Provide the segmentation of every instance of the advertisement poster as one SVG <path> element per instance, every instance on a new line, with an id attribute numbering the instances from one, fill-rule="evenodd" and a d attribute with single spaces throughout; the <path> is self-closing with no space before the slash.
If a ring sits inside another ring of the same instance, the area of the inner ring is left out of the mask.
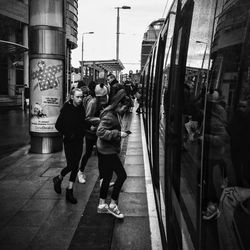
<path id="1" fill-rule="evenodd" d="M 55 128 L 55 123 L 58 116 L 60 112 L 62 106 L 63 76 L 63 65 L 61 60 L 47 59 L 33 59 L 30 64 L 31 70 L 31 76 L 30 91 L 31 95 L 30 104 L 30 132 L 47 133 L 58 132 Z"/>

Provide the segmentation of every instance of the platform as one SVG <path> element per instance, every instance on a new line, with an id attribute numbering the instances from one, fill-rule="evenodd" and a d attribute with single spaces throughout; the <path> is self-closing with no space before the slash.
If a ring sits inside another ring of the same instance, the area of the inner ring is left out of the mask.
<path id="1" fill-rule="evenodd" d="M 144 168 L 149 166 L 145 161 L 145 149 L 143 150 L 141 130 L 141 117 L 134 112 L 130 116 L 126 127 L 133 132 L 122 144 L 121 158 L 124 163 L 128 178 L 124 184 L 119 199 L 119 208 L 126 215 L 122 221 L 109 214 L 96 214 L 99 195 L 99 186 L 97 162 L 97 156 L 93 154 L 86 166 L 87 184 L 75 184 L 75 195 L 79 201 L 75 206 L 65 201 L 65 189 L 68 181 L 63 182 L 63 191 L 61 195 L 56 194 L 53 189 L 52 177 L 59 173 L 65 165 L 65 157 L 63 152 L 51 154 L 29 154 L 29 146 L 25 146 L 8 156 L 0 160 L 0 248 L 5 249 L 120 249 L 161 249 L 160 237 L 158 233 L 156 211 L 153 206 L 154 200 L 149 169 Z"/>

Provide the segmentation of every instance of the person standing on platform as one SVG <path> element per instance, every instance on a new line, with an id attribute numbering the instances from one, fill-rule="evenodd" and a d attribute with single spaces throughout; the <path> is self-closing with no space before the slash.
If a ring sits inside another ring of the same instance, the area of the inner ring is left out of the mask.
<path id="1" fill-rule="evenodd" d="M 100 174 L 103 178 L 100 190 L 100 195 L 99 204 L 97 210 L 98 213 L 109 213 L 120 219 L 124 218 L 124 216 L 119 210 L 117 204 L 118 198 L 123 184 L 127 177 L 125 170 L 123 166 L 119 157 L 121 143 L 121 139 L 127 137 L 128 133 L 121 131 L 121 117 L 124 113 L 126 109 L 126 105 L 123 104 L 126 99 L 126 92 L 122 89 L 117 92 L 114 96 L 110 105 L 105 108 L 101 114 L 100 119 L 100 123 L 97 130 L 97 137 L 98 135 L 97 144 L 98 156 L 99 164 L 101 172 Z M 111 197 L 111 201 L 109 205 L 107 205 L 106 200 L 111 179 L 114 171 L 117 177 L 114 186 Z"/>
<path id="2" fill-rule="evenodd" d="M 83 94 L 82 90 L 80 88 L 76 88 L 71 91 L 71 99 L 65 103 L 56 122 L 55 126 L 58 131 L 63 135 L 64 149 L 67 163 L 66 167 L 62 169 L 61 173 L 57 176 L 53 178 L 54 188 L 55 192 L 59 194 L 61 193 L 61 184 L 64 176 L 70 173 L 69 184 L 66 190 L 66 200 L 73 204 L 77 204 L 77 199 L 73 195 L 73 186 L 76 179 L 79 165 L 83 149 L 83 140 L 85 133 L 86 126 L 85 117 L 85 112 L 84 108 L 82 104 Z"/>
<path id="3" fill-rule="evenodd" d="M 109 100 L 109 104 L 111 104 L 112 100 L 112 99 L 117 92 L 121 89 L 125 89 L 124 88 L 117 80 L 115 76 L 111 73 L 107 75 L 107 83 L 110 87 Z"/>
<path id="4" fill-rule="evenodd" d="M 102 110 L 107 106 L 108 102 L 109 89 L 108 88 L 104 83 L 98 83 L 95 88 L 96 104 L 97 114 L 99 115 L 101 111 Z"/>
<path id="5" fill-rule="evenodd" d="M 95 92 L 96 84 L 93 80 L 92 82 L 90 82 L 88 87 L 89 89 L 89 95 L 83 99 L 83 105 L 85 109 L 86 115 L 86 122 L 88 123 L 88 127 L 86 130 L 85 138 L 86 146 L 85 154 L 83 155 L 79 171 L 78 172 L 78 179 L 79 183 L 83 183 L 83 185 L 86 181 L 86 177 L 84 173 L 85 167 L 88 161 L 88 160 L 91 156 L 93 149 L 93 148 L 97 141 L 96 130 L 99 124 L 100 120 L 100 118 L 96 116 L 97 110 L 97 101 L 95 96 Z"/>

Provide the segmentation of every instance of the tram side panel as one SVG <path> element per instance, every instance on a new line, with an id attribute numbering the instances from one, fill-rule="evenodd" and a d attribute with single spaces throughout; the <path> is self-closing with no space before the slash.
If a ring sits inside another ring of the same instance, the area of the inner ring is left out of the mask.
<path id="1" fill-rule="evenodd" d="M 158 168 L 158 179 L 154 189 L 159 193 L 157 199 L 159 214 L 166 234 L 166 228 L 165 217 L 172 226 L 167 236 L 176 235 L 176 239 L 181 241 L 178 246 L 182 247 L 186 244 L 195 249 L 229 249 L 224 246 L 235 248 L 241 246 L 245 247 L 248 242 L 244 232 L 249 230 L 242 214 L 238 212 L 239 200 L 235 201 L 237 209 L 231 207 L 223 210 L 220 198 L 228 188 L 238 185 L 244 190 L 244 194 L 248 193 L 248 175 L 244 167 L 248 160 L 244 154 L 249 142 L 248 134 L 245 129 L 248 124 L 249 111 L 248 92 L 249 88 L 247 71 L 249 48 L 247 41 L 249 36 L 249 17 L 247 13 L 250 5 L 245 1 L 240 1 L 232 7 L 228 1 L 224 3 L 211 0 L 206 2 L 201 0 L 194 3 L 190 34 L 187 38 L 188 42 L 187 54 L 183 60 L 187 62 L 178 69 L 178 56 L 181 52 L 182 34 L 183 30 L 181 26 L 171 25 L 171 16 L 178 16 L 178 12 L 171 10 L 173 14 L 168 16 L 169 21 L 165 22 L 161 36 L 165 38 L 166 47 L 164 52 L 165 56 L 163 65 L 155 65 L 162 67 L 161 78 L 156 75 L 152 76 L 155 72 L 148 70 L 148 82 L 143 87 L 151 86 L 147 90 L 149 94 L 151 88 L 155 94 L 160 87 L 160 105 L 151 97 L 150 104 L 146 102 L 147 106 L 153 108 L 153 114 L 157 119 L 159 140 L 151 140 L 157 128 L 151 120 L 152 115 L 144 116 L 148 125 L 147 132 L 150 145 L 150 150 L 152 169 Z M 238 24 L 228 34 L 223 31 L 233 23 L 231 12 L 235 15 Z M 241 135 L 239 127 L 244 131 L 243 142 L 243 147 L 238 142 Z M 242 154 L 237 154 L 237 150 L 231 150 L 237 146 L 241 148 Z M 180 74 L 180 78 L 174 78 L 173 73 L 177 70 Z M 233 227 L 227 229 L 226 222 L 232 223 Z M 241 197 L 247 205 L 248 196 Z M 232 228 L 236 228 L 240 232 L 236 235 Z M 178 39 L 173 40 L 174 31 Z M 155 60 L 156 54 L 154 58 L 150 58 L 151 62 Z M 244 177 L 239 169 L 243 169 Z M 229 214 L 234 209 L 233 216 Z M 231 125 L 226 129 L 225 124 Z M 160 83 L 155 79 L 162 79 Z M 235 189 L 237 193 L 241 194 L 239 190 Z M 182 14 L 185 6 L 182 6 Z M 158 94 L 152 96 L 158 98 Z M 160 113 L 155 116 L 155 112 Z M 244 113 L 244 118 L 240 117 Z"/>

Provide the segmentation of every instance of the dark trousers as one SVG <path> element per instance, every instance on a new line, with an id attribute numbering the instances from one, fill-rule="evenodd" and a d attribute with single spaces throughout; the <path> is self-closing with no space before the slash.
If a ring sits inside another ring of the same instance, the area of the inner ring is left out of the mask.
<path id="1" fill-rule="evenodd" d="M 118 200 L 120 192 L 121 189 L 123 184 L 127 177 L 127 175 L 118 155 L 116 154 L 112 154 L 106 155 L 99 153 L 99 159 L 97 159 L 101 162 L 99 164 L 101 171 L 102 176 L 103 174 L 103 180 L 102 185 L 100 191 L 100 198 L 102 199 L 106 199 L 107 197 L 110 182 L 112 178 L 113 173 L 114 171 L 117 176 L 117 178 L 115 182 L 111 197 L 114 200 Z"/>
<path id="2" fill-rule="evenodd" d="M 80 171 L 83 172 L 88 161 L 88 160 L 91 156 L 93 149 L 93 148 L 96 143 L 96 139 L 90 139 L 85 137 L 86 146 L 85 153 L 83 157 L 81 162 Z"/>
<path id="3" fill-rule="evenodd" d="M 205 175 L 204 196 L 204 203 L 205 207 L 208 202 L 218 203 L 221 194 L 220 192 L 222 191 L 220 187 L 223 181 L 223 180 L 227 175 L 226 164 L 224 160 L 223 159 L 219 159 L 215 160 L 216 159 L 209 159 L 211 160 L 206 159 L 206 165 L 207 163 L 205 170 Z M 215 170 L 218 173 L 220 175 L 215 175 Z M 216 168 L 220 168 L 216 170 Z"/>
<path id="4" fill-rule="evenodd" d="M 70 172 L 71 172 L 69 181 L 74 182 L 75 182 L 78 170 L 79 164 L 81 158 L 83 147 L 83 140 L 81 137 L 80 139 L 68 140 L 64 140 L 64 148 L 67 164 L 67 165 L 63 170 L 62 168 L 61 175 L 64 177 L 66 175 Z"/>

